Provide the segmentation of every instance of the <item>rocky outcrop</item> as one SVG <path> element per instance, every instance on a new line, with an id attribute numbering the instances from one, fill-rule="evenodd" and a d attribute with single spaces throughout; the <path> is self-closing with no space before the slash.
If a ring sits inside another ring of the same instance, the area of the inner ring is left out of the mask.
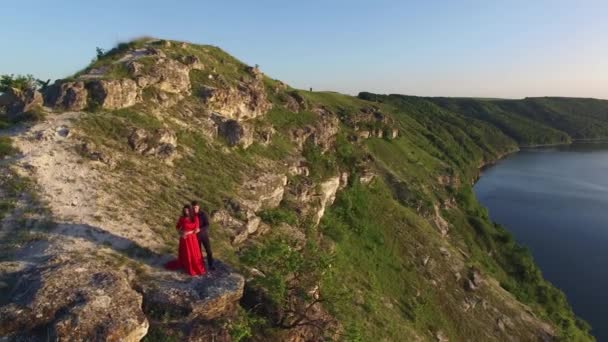
<path id="1" fill-rule="evenodd" d="M 340 177 L 336 176 L 329 179 L 321 183 L 318 188 L 318 192 L 315 196 L 318 200 L 318 207 L 316 211 L 313 216 L 314 224 L 318 224 L 323 216 L 327 207 L 334 203 L 336 193 L 340 185 Z"/>
<path id="2" fill-rule="evenodd" d="M 12 115 L 27 112 L 35 108 L 43 105 L 43 98 L 41 93 L 35 89 L 19 90 L 21 89 L 10 88 L 9 90 L 3 93 L 0 97 L 0 107 L 4 107 L 7 114 Z"/>
<path id="3" fill-rule="evenodd" d="M 255 78 L 253 80 L 240 82 L 235 86 L 216 87 L 204 86 L 199 95 L 210 111 L 218 113 L 227 118 L 237 120 L 244 120 L 254 118 L 264 114 L 273 107 L 271 103 L 267 98 L 265 88 L 261 79 Z"/>
<path id="4" fill-rule="evenodd" d="M 319 107 L 312 110 L 319 115 L 319 119 L 314 124 L 296 128 L 291 131 L 291 138 L 297 145 L 299 149 L 303 149 L 304 145 L 309 141 L 320 148 L 324 152 L 330 149 L 334 144 L 336 135 L 339 130 L 339 119 L 334 113 L 323 107 Z"/>
<path id="5" fill-rule="evenodd" d="M 145 130 L 140 128 L 138 129 L 134 129 L 128 139 L 129 145 L 133 150 L 144 155 L 153 155 L 162 158 L 168 158 L 172 156 L 176 150 L 177 144 L 177 138 L 174 132 L 168 129 L 157 129 L 152 134 Z"/>
<path id="6" fill-rule="evenodd" d="M 167 93 L 176 94 L 189 95 L 191 91 L 191 86 L 189 74 L 190 70 L 195 67 L 200 67 L 195 60 L 191 60 L 191 65 L 189 66 L 170 58 L 158 58 L 153 61 L 152 65 L 145 67 L 139 62 L 135 61 L 128 63 L 128 68 L 135 81 L 140 88 L 151 86 L 159 90 Z"/>
<path id="7" fill-rule="evenodd" d="M 107 270 L 103 266 L 89 262 L 85 263 L 77 259 L 67 262 L 62 259 L 57 259 L 45 266 L 40 266 L 23 275 L 11 295 L 13 302 L 0 308 L 0 335 L 17 340 L 23 337 L 39 336 L 44 339 L 63 341 L 138 341 L 146 335 L 148 328 L 148 322 L 142 310 L 142 296 L 132 289 L 124 274 L 111 270 Z"/>
<path id="8" fill-rule="evenodd" d="M 284 174 L 264 173 L 255 178 L 248 181 L 243 184 L 239 192 L 240 196 L 239 201 L 242 207 L 249 211 L 256 212 L 262 209 L 269 209 L 277 207 L 283 198 L 285 187 L 287 184 L 287 178 Z"/>
<path id="9" fill-rule="evenodd" d="M 432 219 L 432 221 L 436 227 L 440 232 L 442 236 L 446 236 L 448 234 L 449 230 L 449 224 L 441 215 L 439 206 L 436 203 L 434 206 L 434 215 Z"/>
<path id="10" fill-rule="evenodd" d="M 118 79 L 116 80 L 98 80 L 87 83 L 87 87 L 91 100 L 95 104 L 105 109 L 119 109 L 132 106 L 141 101 L 141 89 L 136 82 L 130 79 Z"/>
<path id="11" fill-rule="evenodd" d="M 84 81 L 69 82 L 57 81 L 45 91 L 44 98 L 44 102 L 46 106 L 58 109 L 73 111 L 80 111 L 87 107 L 88 93 Z"/>
<path id="12" fill-rule="evenodd" d="M 254 139 L 254 135 L 253 128 L 250 124 L 242 122 L 237 121 L 232 119 L 227 119 L 216 116 L 217 128 L 218 135 L 225 139 L 229 146 L 241 146 L 245 148 L 249 147 L 253 143 Z"/>
<path id="13" fill-rule="evenodd" d="M 302 110 L 308 110 L 308 103 L 297 91 L 293 91 L 284 95 L 283 100 L 284 104 L 282 105 L 291 112 L 299 112 Z"/>
<path id="14" fill-rule="evenodd" d="M 103 152 L 100 147 L 95 144 L 91 142 L 85 142 L 79 146 L 78 151 L 81 155 L 93 161 L 98 161 L 105 164 L 109 166 L 115 166 L 115 160 L 111 157 L 109 153 Z"/>
<path id="15" fill-rule="evenodd" d="M 257 233 L 261 223 L 261 219 L 252 212 L 250 211 L 243 212 L 238 209 L 236 213 L 232 212 L 232 213 L 228 210 L 222 209 L 213 213 L 211 217 L 211 221 L 217 224 L 230 233 L 231 241 L 232 245 L 238 245 L 246 241 L 250 235 Z M 233 216 L 238 216 L 236 215 L 244 217 L 238 219 Z"/>
<path id="16" fill-rule="evenodd" d="M 218 261 L 216 265 L 216 270 L 210 272 L 203 277 L 191 277 L 185 274 L 171 274 L 171 277 L 156 277 L 142 286 L 145 311 L 164 317 L 166 321 L 177 322 L 182 322 L 195 319 L 210 320 L 231 315 L 236 308 L 243 294 L 245 279 L 225 265 Z"/>
<path id="17" fill-rule="evenodd" d="M 479 269 L 473 267 L 469 269 L 468 275 L 465 279 L 465 283 L 464 286 L 466 290 L 471 291 L 475 291 L 481 287 L 484 283 L 484 281 L 479 270 Z"/>

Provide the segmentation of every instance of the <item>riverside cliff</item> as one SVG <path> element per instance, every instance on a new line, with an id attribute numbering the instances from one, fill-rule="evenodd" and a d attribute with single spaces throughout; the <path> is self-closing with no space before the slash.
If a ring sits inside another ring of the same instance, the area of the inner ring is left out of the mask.
<path id="1" fill-rule="evenodd" d="M 332 92 L 304 92 L 265 75 L 258 67 L 246 65 L 216 47 L 156 39 L 143 39 L 119 45 L 73 76 L 40 89 L 12 87 L 0 97 L 2 132 L 0 143 L 1 193 L 0 334 L 9 340 L 206 341 L 312 341 L 335 340 L 358 341 L 561 340 L 592 340 L 587 323 L 576 318 L 562 293 L 544 280 L 528 253 L 501 227 L 492 223 L 469 187 L 480 167 L 530 142 L 567 142 L 573 138 L 606 136 L 605 132 L 580 123 L 580 129 L 564 130 L 571 117 L 548 106 L 542 117 L 530 117 L 526 106 L 478 100 L 486 111 L 460 101 L 362 93 L 357 98 Z M 177 237 L 173 228 L 182 203 L 197 198 L 211 215 L 211 237 L 219 267 L 208 276 L 195 278 L 161 268 L 177 252 Z M 594 101 L 593 122 L 605 122 L 608 104 Z"/>

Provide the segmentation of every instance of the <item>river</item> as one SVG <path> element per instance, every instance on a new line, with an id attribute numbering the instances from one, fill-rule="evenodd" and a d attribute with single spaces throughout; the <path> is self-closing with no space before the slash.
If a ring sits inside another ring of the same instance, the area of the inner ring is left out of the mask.
<path id="1" fill-rule="evenodd" d="M 489 211 L 491 219 L 502 225 L 513 234 L 517 241 L 529 248 L 546 278 L 565 293 L 576 314 L 590 323 L 598 341 L 608 341 L 608 249 L 608 143 L 580 143 L 567 146 L 545 148 L 525 149 L 502 160 L 492 167 L 484 170 L 474 188 L 477 198 Z"/>

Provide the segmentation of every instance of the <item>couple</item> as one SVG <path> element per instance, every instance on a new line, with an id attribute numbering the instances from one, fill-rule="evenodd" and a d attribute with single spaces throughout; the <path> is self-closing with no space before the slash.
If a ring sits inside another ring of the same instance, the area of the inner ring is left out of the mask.
<path id="1" fill-rule="evenodd" d="M 196 201 L 192 201 L 188 206 L 188 204 L 183 207 L 182 214 L 177 223 L 176 228 L 180 233 L 180 237 L 178 253 L 178 259 L 168 262 L 165 267 L 172 270 L 182 269 L 192 276 L 200 275 L 204 275 L 206 272 L 202 255 L 202 248 L 204 247 L 207 257 L 210 271 L 214 269 L 212 253 L 208 235 L 209 221 L 207 216 Z"/>

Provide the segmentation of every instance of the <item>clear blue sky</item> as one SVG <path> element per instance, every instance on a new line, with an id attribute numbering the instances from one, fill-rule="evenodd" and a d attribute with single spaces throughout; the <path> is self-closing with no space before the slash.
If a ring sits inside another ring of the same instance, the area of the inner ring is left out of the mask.
<path id="1" fill-rule="evenodd" d="M 355 94 L 360 91 L 438 96 L 518 97 L 552 95 L 608 98 L 608 1 L 517 0 L 503 1 L 344 1 L 340 0 L 276 1 L 177 1 L 110 1 L 41 1 L 6 1 L 1 5 L 0 33 L 0 73 L 31 73 L 40 78 L 62 78 L 85 66 L 95 54 L 95 47 L 111 48 L 118 42 L 144 35 L 218 45 L 248 64 L 259 64 L 263 71 L 296 87 L 333 90 Z"/>

